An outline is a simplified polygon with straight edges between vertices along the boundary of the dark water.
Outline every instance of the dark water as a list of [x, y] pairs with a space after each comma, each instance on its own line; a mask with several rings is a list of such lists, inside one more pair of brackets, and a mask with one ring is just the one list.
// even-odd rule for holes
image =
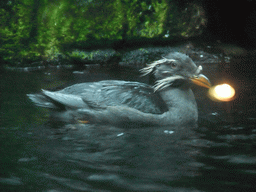
[[[0, 131], [1, 145], [1, 163], [0, 182], [2, 191], [44, 191], [48, 192], [67, 191], [246, 191], [250, 191], [255, 187], [256, 173], [256, 134], [254, 108], [256, 98], [251, 90], [242, 89], [242, 93], [235, 101], [228, 103], [216, 103], [207, 98], [207, 89], [194, 88], [199, 110], [199, 127], [194, 130], [184, 127], [160, 127], [127, 129], [104, 125], [75, 124], [66, 124], [49, 120], [49, 114], [47, 110], [35, 106], [27, 99], [26, 94], [38, 92], [41, 88], [46, 89], [61, 88], [78, 82], [95, 81], [106, 79], [116, 79], [140, 81], [148, 81], [129, 71], [110, 72], [86, 71], [83, 75], [75, 74], [68, 70], [50, 70], [38, 72], [7, 72], [1, 76], [1, 127]], [[219, 77], [215, 66], [207, 66], [205, 72], [212, 82], [217, 82]]]

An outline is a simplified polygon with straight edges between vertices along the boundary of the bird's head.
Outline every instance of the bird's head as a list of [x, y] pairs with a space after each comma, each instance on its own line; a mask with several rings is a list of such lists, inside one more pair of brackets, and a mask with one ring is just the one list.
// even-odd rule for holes
[[184, 54], [176, 52], [169, 54], [161, 59], [154, 62], [141, 70], [144, 76], [145, 75], [152, 73], [153, 73], [157, 81], [154, 87], [155, 91], [161, 90], [167, 87], [188, 82], [191, 82], [200, 86], [207, 87], [208, 89], [211, 85], [209, 81], [205, 76], [201, 74], [202, 68], [202, 66], [197, 67], [195, 63], [193, 62], [191, 58]]

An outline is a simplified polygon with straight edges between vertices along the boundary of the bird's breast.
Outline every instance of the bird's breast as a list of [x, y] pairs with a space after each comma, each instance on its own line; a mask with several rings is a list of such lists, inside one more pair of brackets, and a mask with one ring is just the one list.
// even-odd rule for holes
[[198, 119], [198, 111], [197, 106], [194, 95], [191, 89], [186, 90], [178, 89], [171, 89], [169, 90], [163, 91], [160, 93], [163, 99], [168, 107], [168, 112], [165, 113], [164, 117], [164, 121], [166, 121], [166, 124], [181, 124], [192, 123], [196, 123]]

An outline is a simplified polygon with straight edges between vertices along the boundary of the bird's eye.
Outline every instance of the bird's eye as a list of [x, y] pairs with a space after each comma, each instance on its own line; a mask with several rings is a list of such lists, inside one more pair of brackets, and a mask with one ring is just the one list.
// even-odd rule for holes
[[172, 68], [176, 68], [177, 66], [177, 64], [173, 62], [172, 61], [171, 66]]

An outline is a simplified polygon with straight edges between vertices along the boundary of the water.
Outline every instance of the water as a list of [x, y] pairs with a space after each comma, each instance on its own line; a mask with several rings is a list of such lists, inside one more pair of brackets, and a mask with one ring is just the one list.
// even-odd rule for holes
[[[118, 79], [148, 82], [146, 78], [142, 78], [128, 70], [116, 72], [102, 71], [86, 71], [84, 75], [67, 70], [49, 70], [37, 72], [7, 72], [1, 76], [1, 161], [0, 183], [2, 191], [45, 191], [49, 192], [62, 191], [207, 191], [232, 191], [253, 190], [256, 177], [256, 157], [255, 148], [256, 134], [254, 110], [255, 98], [252, 91], [242, 92], [249, 97], [228, 103], [217, 103], [210, 100], [207, 96], [207, 90], [203, 88], [194, 88], [199, 110], [199, 127], [195, 130], [184, 127], [147, 127], [141, 128], [127, 129], [104, 125], [71, 124], [49, 121], [49, 115], [48, 110], [34, 106], [28, 99], [26, 94], [38, 92], [41, 88], [46, 89], [62, 88], [78, 82], [95, 81], [106, 79]], [[204, 72], [213, 82], [218, 80], [217, 70], [213, 71], [209, 66]]]

